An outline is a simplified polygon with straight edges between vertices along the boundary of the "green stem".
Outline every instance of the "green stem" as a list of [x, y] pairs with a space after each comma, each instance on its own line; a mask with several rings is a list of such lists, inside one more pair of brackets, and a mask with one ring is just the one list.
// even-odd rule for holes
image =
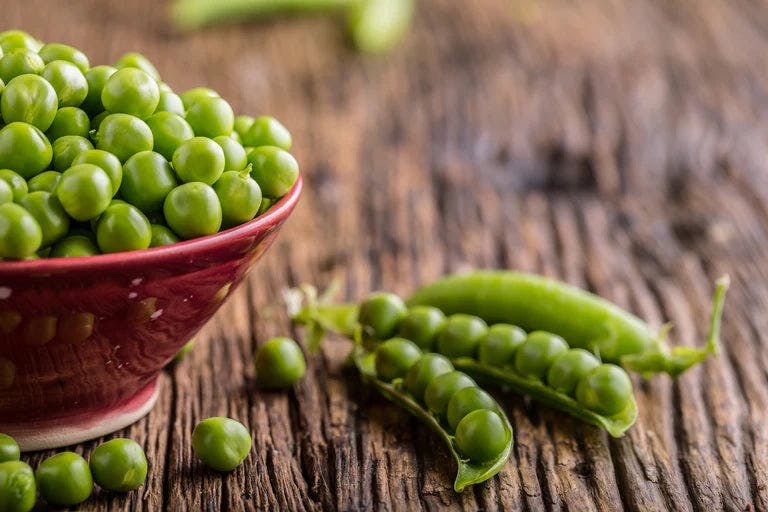
[[305, 11], [330, 11], [348, 7], [356, 4], [360, 0], [176, 0], [171, 7], [171, 18], [175, 26], [181, 30], [192, 30], [202, 26], [224, 21], [240, 21], [246, 19], [260, 17], [283, 12]]
[[665, 343], [659, 342], [659, 350], [644, 353], [627, 355], [621, 358], [621, 362], [627, 369], [641, 373], [647, 376], [660, 372], [665, 372], [673, 377], [677, 377], [686, 370], [705, 359], [710, 355], [716, 355], [719, 351], [719, 346], [721, 322], [726, 293], [731, 282], [727, 275], [717, 280], [710, 316], [707, 342], [704, 348], [699, 348], [684, 346], [677, 346], [670, 349]]

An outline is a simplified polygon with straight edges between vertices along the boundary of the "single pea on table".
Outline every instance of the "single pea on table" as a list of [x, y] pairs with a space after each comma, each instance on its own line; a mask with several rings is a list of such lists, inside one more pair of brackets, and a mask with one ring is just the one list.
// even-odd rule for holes
[[[42, 257], [77, 257], [145, 249], [214, 234], [253, 220], [290, 191], [299, 177], [299, 165], [289, 152], [293, 143], [290, 132], [277, 120], [269, 116], [236, 116], [230, 104], [211, 88], [198, 87], [176, 95], [145, 56], [128, 52], [113, 65], [92, 66], [85, 52], [61, 43], [43, 44], [23, 31], [11, 30], [0, 33], [0, 184], [0, 260], [36, 259]], [[82, 223], [90, 224], [90, 233], [82, 234]]]

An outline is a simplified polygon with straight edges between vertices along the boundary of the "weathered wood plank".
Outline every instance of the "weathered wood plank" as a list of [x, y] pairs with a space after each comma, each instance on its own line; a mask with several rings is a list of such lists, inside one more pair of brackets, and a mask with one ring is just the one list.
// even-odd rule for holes
[[[165, 373], [159, 404], [148, 417], [122, 433], [144, 443], [151, 465], [150, 479], [142, 492], [117, 497], [99, 491], [80, 510], [476, 510], [768, 510], [768, 255], [768, 159], [764, 158], [768, 131], [768, 72], [762, 56], [768, 53], [768, 7], [747, 1], [519, 0], [421, 0], [413, 33], [393, 54], [377, 59], [364, 58], [345, 49], [333, 20], [299, 19], [218, 27], [185, 37], [170, 33], [157, 1], [0, 2], [2, 28], [19, 26], [44, 38], [79, 45], [98, 63], [112, 61], [131, 48], [148, 54], [176, 90], [206, 84], [218, 89], [241, 112], [275, 114], [291, 128], [307, 183], [305, 196], [273, 249], [198, 338], [198, 346], [188, 359]], [[467, 267], [511, 267], [556, 277], [596, 291], [658, 325], [674, 321], [674, 343], [702, 344], [712, 280], [725, 271], [734, 277], [724, 324], [722, 354], [678, 379], [636, 380], [640, 418], [626, 437], [618, 440], [520, 397], [497, 395], [517, 431], [513, 457], [498, 477], [459, 496], [451, 490], [453, 463], [437, 439], [407, 415], [363, 387], [342, 365], [349, 344], [333, 337], [309, 363], [308, 377], [290, 393], [269, 393], [254, 388], [250, 354], [269, 336], [289, 332], [289, 323], [278, 305], [282, 288], [304, 282], [323, 284], [340, 277], [350, 300], [382, 287], [406, 294], [421, 282]], [[230, 415], [248, 423], [254, 433], [254, 451], [242, 467], [225, 477], [204, 469], [193, 457], [189, 441], [195, 422], [210, 415]], [[74, 448], [87, 455], [95, 442]]]

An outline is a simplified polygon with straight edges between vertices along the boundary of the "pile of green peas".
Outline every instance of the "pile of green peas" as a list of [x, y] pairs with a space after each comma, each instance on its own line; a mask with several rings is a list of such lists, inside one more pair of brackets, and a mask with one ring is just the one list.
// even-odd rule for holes
[[414, 400], [428, 410], [454, 438], [458, 451], [472, 463], [482, 463], [493, 459], [503, 452], [511, 437], [494, 399], [477, 385], [473, 379], [464, 373], [455, 370], [451, 362], [444, 355], [433, 353], [424, 353], [414, 342], [404, 338], [394, 337], [380, 343], [375, 350], [375, 366], [377, 379], [389, 383], [401, 379], [404, 388]]
[[90, 497], [95, 483], [105, 490], [116, 492], [126, 492], [137, 489], [146, 481], [148, 465], [144, 451], [138, 443], [129, 439], [119, 438], [111, 440], [97, 447], [87, 461], [79, 454], [67, 451], [51, 456], [40, 463], [36, 471], [20, 459], [19, 445], [9, 436], [0, 433], [0, 510], [12, 512], [29, 512], [35, 505], [37, 491], [51, 506], [68, 507], [81, 503]]
[[[100, 445], [93, 450], [88, 461], [77, 453], [66, 451], [58, 453], [42, 461], [35, 472], [27, 463], [20, 461], [20, 448], [12, 437], [0, 433], [0, 512], [29, 512], [34, 508], [38, 492], [49, 505], [60, 507], [71, 507], [79, 504], [90, 498], [95, 483], [103, 489], [113, 492], [128, 492], [139, 488], [147, 480], [148, 462], [145, 453], [139, 444], [132, 440], [124, 438], [115, 438]], [[200, 421], [192, 433], [192, 449], [204, 463], [215, 470], [225, 472], [231, 471], [241, 464], [251, 451], [251, 434], [244, 425], [232, 419], [223, 417], [214, 417]]]
[[[367, 338], [379, 340], [395, 336], [408, 340], [418, 350], [433, 351], [455, 361], [468, 358], [488, 366], [496, 367], [545, 384], [555, 393], [563, 394], [575, 399], [581, 407], [600, 415], [611, 416], [622, 413], [633, 400], [633, 384], [627, 372], [617, 365], [602, 363], [594, 354], [582, 349], [569, 347], [564, 339], [554, 334], [542, 331], [526, 332], [514, 325], [500, 324], [489, 326], [479, 317], [459, 313], [446, 317], [441, 310], [430, 306], [415, 306], [409, 309], [399, 296], [381, 292], [370, 295], [360, 306], [358, 320]], [[403, 352], [407, 350], [403, 344], [397, 344]]]
[[23, 31], [11, 30], [0, 33], [0, 259], [34, 259], [42, 257], [72, 257], [145, 249], [212, 234], [254, 219], [290, 190], [298, 178], [299, 166], [289, 151], [292, 145], [291, 133], [273, 117], [236, 116], [229, 104], [212, 89], [197, 87], [178, 95], [166, 84], [150, 61], [140, 54], [127, 53], [113, 65], [90, 66], [88, 57], [76, 48], [60, 43], [43, 44]]

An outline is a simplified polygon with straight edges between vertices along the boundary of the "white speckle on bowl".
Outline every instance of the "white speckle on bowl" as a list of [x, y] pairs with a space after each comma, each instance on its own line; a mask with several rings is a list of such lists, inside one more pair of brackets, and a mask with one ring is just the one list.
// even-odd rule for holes
[[4, 286], [0, 286], [0, 299], [7, 299], [11, 296], [12, 292], [12, 288]]
[[131, 281], [131, 286], [137, 286], [141, 284], [144, 280], [143, 278], [139, 277], [135, 278]]
[[136, 292], [130, 292], [128, 295], [128, 299], [133, 299], [137, 297], [138, 295], [138, 293]]
[[151, 320], [154, 320], [160, 317], [163, 313], [163, 309], [161, 308], [154, 312], [150, 317]]

